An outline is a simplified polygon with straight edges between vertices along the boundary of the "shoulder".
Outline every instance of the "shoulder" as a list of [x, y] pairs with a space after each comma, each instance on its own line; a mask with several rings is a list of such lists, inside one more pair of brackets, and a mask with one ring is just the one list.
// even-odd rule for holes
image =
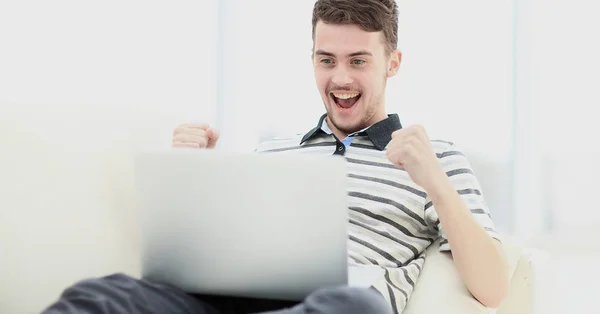
[[434, 152], [440, 161], [448, 162], [450, 160], [457, 162], [462, 162], [460, 163], [468, 162], [465, 152], [454, 142], [446, 140], [435, 139], [430, 141]]
[[443, 139], [434, 139], [430, 140], [433, 151], [440, 157], [439, 155], [451, 151], [455, 151], [460, 150], [454, 142]]
[[295, 135], [281, 136], [277, 136], [264, 141], [260, 142], [255, 151], [260, 153], [265, 152], [281, 150], [294, 148], [299, 146], [301, 141], [303, 137], [303, 134], [293, 134]]
[[433, 150], [445, 171], [454, 174], [467, 174], [474, 175], [471, 163], [468, 158], [466, 153], [454, 142], [445, 140], [441, 140], [431, 140]]

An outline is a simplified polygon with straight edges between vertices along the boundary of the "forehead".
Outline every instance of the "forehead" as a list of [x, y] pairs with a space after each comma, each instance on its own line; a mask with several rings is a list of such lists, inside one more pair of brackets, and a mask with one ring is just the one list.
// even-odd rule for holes
[[344, 55], [359, 51], [366, 50], [375, 53], [384, 49], [382, 38], [382, 32], [368, 32], [355, 25], [343, 25], [329, 24], [319, 21], [316, 25], [315, 29], [314, 50], [323, 50], [338, 55]]

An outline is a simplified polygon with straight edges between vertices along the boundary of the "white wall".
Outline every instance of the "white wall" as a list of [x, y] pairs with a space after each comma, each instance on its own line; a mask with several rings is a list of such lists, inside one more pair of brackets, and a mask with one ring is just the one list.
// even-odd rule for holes
[[[227, 57], [224, 72], [226, 79], [220, 89], [226, 100], [218, 104], [222, 107], [224, 124], [221, 148], [249, 151], [254, 149], [261, 136], [289, 134], [295, 134], [314, 127], [324, 108], [314, 81], [311, 58], [312, 41], [311, 36], [311, 22], [313, 1], [286, 1], [264, 0], [249, 1], [233, 0], [223, 0], [221, 4], [223, 21], [220, 34], [225, 37], [222, 51]], [[279, 11], [293, 12], [293, 14], [273, 14]]]
[[[425, 125], [431, 137], [452, 140], [464, 148], [482, 172], [493, 175], [495, 179], [487, 184], [493, 214], [501, 229], [524, 238], [537, 238], [556, 232], [571, 233], [598, 223], [600, 219], [595, 206], [590, 206], [586, 197], [573, 198], [572, 194], [593, 189], [593, 179], [600, 174], [592, 163], [598, 146], [592, 144], [599, 132], [593, 111], [600, 98], [594, 90], [594, 75], [600, 71], [599, 46], [593, 38], [598, 25], [592, 13], [597, 5], [588, 1], [546, 1], [536, 0], [483, 2], [471, 0], [426, 2], [400, 0], [399, 48], [403, 51], [403, 63], [398, 76], [390, 80], [387, 91], [387, 107], [390, 112], [398, 112], [405, 126], [417, 123]], [[310, 62], [311, 32], [310, 18], [313, 1], [239, 0], [222, 0], [222, 34], [224, 38], [221, 48], [227, 59], [223, 69], [220, 110], [224, 128], [223, 148], [251, 151], [260, 139], [277, 134], [301, 133], [312, 127], [324, 109], [315, 86]], [[577, 169], [551, 166], [564, 162], [564, 158], [581, 160]], [[570, 214], [573, 207], [586, 214], [587, 220]], [[285, 10], [294, 14], [270, 14], [271, 10]], [[582, 184], [570, 184], [570, 180], [562, 178], [572, 178]]]
[[[251, 151], [262, 136], [302, 132], [313, 126], [323, 109], [313, 78], [310, 56], [311, 45], [310, 18], [313, 1], [237, 0], [188, 1], [95, 1], [0, 1], [0, 312], [31, 312], [53, 299], [65, 284], [84, 277], [119, 270], [136, 271], [133, 203], [131, 199], [131, 151], [142, 146], [169, 146], [173, 126], [186, 121], [208, 122], [222, 128], [222, 149]], [[485, 2], [470, 0], [429, 2], [400, 0], [400, 45], [405, 57], [399, 76], [389, 81], [387, 101], [389, 111], [398, 112], [404, 124], [424, 123], [432, 137], [457, 141], [473, 158], [476, 168], [486, 179], [485, 188], [500, 229], [543, 240], [533, 244], [554, 249], [555, 256], [577, 255], [578, 250], [590, 249], [598, 235], [599, 209], [593, 198], [600, 170], [595, 165], [599, 152], [595, 142], [600, 130], [593, 111], [600, 100], [596, 90], [600, 50], [596, 34], [600, 22], [594, 17], [598, 4], [585, 0], [555, 1], [529, 0]], [[582, 279], [592, 266], [579, 272]], [[577, 242], [577, 250], [565, 251]], [[272, 15], [273, 10], [291, 13]], [[132, 242], [118, 241], [130, 237]]]
[[[510, 184], [513, 138], [513, 36], [512, 1], [483, 2], [474, 0], [446, 1], [404, 1], [400, 0], [399, 48], [403, 51], [403, 63], [397, 76], [388, 81], [386, 104], [389, 112], [398, 112], [403, 125], [424, 124], [431, 137], [454, 141], [476, 159], [484, 161], [480, 167], [481, 171], [496, 173], [498, 179], [485, 185], [496, 188], [489, 191], [493, 213], [501, 229], [510, 230], [512, 223], [512, 188], [501, 185]], [[325, 109], [315, 84], [310, 56], [312, 47], [311, 20], [314, 1], [242, 0], [223, 0], [221, 15], [224, 21], [220, 33], [224, 38], [221, 52], [228, 57], [222, 74], [226, 77], [220, 90], [226, 100], [219, 103], [224, 125], [221, 147], [245, 151], [254, 149], [259, 140], [274, 135], [286, 135], [306, 132], [313, 127]], [[489, 166], [502, 168], [505, 172], [493, 171]], [[284, 10], [294, 14], [272, 14]]]
[[13, 102], [54, 105], [58, 109], [65, 104], [81, 104], [98, 111], [110, 113], [109, 118], [121, 111], [123, 116], [163, 113], [182, 119], [196, 118], [213, 121], [215, 117], [216, 33], [216, 1], [177, 1], [168, 3], [163, 1], [116, 1], [88, 2], [60, 0], [56, 1], [3, 1], [0, 6], [0, 99]]
[[530, 48], [532, 59], [531, 67], [533, 76], [530, 92], [537, 109], [537, 118], [540, 122], [540, 151], [548, 171], [543, 198], [550, 198], [546, 203], [549, 214], [548, 229], [560, 236], [578, 235], [580, 239], [585, 239], [593, 230], [597, 239], [599, 234], [596, 227], [600, 222], [600, 206], [594, 199], [600, 177], [598, 136], [600, 132], [597, 110], [600, 103], [600, 95], [598, 91], [600, 67], [600, 43], [597, 39], [600, 22], [594, 12], [598, 12], [600, 5], [596, 1], [572, 0], [551, 1], [531, 0], [534, 11], [531, 27], [534, 34]]
[[[387, 102], [388, 112], [398, 112], [406, 124], [420, 123], [426, 125], [432, 136], [456, 141], [469, 150], [503, 161], [509, 159], [512, 146], [512, 76], [513, 72], [512, 1], [488, 3], [467, 0], [449, 2], [439, 1], [423, 3], [416, 1], [400, 1], [400, 48], [404, 53], [404, 61], [399, 75], [389, 81]], [[244, 137], [253, 142], [261, 132], [283, 134], [302, 132], [313, 127], [324, 108], [315, 85], [310, 55], [312, 46], [311, 33], [311, 18], [313, 1], [285, 1], [266, 0], [254, 1], [226, 0], [227, 22], [222, 32], [237, 37], [223, 49], [236, 52], [230, 55], [235, 66], [227, 72], [231, 80], [225, 86], [226, 93], [240, 95], [230, 103], [222, 104], [237, 109], [225, 118], [235, 120], [235, 126], [242, 125], [235, 137]], [[294, 14], [270, 14], [271, 10], [288, 10]]]
[[[600, 148], [596, 144], [600, 126], [596, 121], [596, 108], [600, 100], [596, 86], [598, 82], [597, 74], [600, 70], [600, 43], [595, 40], [600, 23], [593, 13], [599, 9], [598, 3], [587, 1], [558, 1], [524, 0], [517, 2], [517, 88], [516, 107], [517, 111], [515, 189], [517, 228], [524, 237], [541, 240], [551, 238], [569, 239], [574, 244], [598, 237], [597, 225], [600, 221], [600, 208], [593, 200], [600, 171], [596, 161], [600, 155]], [[588, 243], [598, 249], [594, 241]]]
[[513, 119], [513, 56], [512, 1], [483, 2], [472, 0], [448, 1], [400, 1], [399, 48], [404, 52], [403, 64], [398, 76], [390, 81], [387, 103], [390, 111], [397, 111], [407, 124], [423, 123], [432, 137], [451, 140], [470, 152], [495, 161], [505, 161], [511, 159]]
[[136, 275], [137, 270], [136, 240], [131, 151], [144, 146], [170, 146], [172, 130], [177, 124], [188, 121], [216, 122], [216, 93], [217, 1], [113, 1], [90, 2], [62, 1], [0, 1], [0, 313], [36, 313], [58, 296], [62, 289], [76, 280], [121, 271]]

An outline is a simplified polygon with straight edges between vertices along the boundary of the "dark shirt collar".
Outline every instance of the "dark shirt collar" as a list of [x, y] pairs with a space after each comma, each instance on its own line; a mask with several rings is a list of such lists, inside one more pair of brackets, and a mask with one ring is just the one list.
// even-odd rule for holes
[[[385, 148], [391, 140], [392, 133], [397, 130], [402, 128], [399, 118], [397, 114], [391, 114], [385, 119], [372, 125], [362, 132], [357, 134], [365, 133], [369, 138], [375, 147], [380, 150], [384, 150]], [[318, 125], [304, 135], [300, 143], [300, 145], [320, 133], [324, 133], [322, 126], [325, 122], [326, 114], [323, 114], [319, 120]]]

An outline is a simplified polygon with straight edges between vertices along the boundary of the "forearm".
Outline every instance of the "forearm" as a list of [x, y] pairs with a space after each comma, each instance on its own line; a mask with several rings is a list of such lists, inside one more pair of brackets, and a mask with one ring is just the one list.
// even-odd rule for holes
[[498, 241], [489, 236], [488, 232], [478, 223], [448, 179], [438, 180], [438, 185], [428, 192], [450, 244], [453, 258], [459, 273], [469, 291], [483, 304], [491, 308], [497, 308], [507, 295], [509, 287], [509, 281], [508, 266], [503, 249]]

